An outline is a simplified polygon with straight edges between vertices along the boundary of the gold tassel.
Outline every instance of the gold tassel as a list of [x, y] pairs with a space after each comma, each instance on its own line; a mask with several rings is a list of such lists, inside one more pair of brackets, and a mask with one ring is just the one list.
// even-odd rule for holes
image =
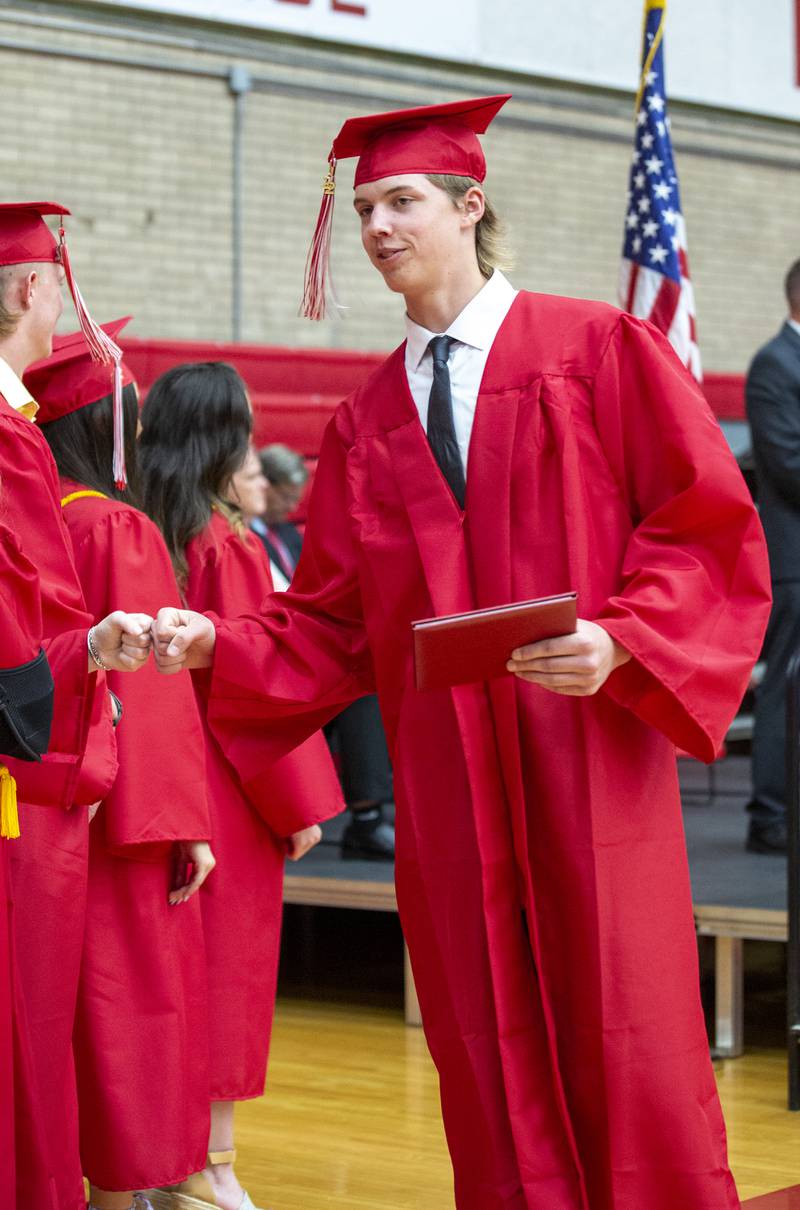
[[10, 839], [20, 838], [20, 831], [17, 804], [17, 788], [15, 779], [5, 766], [0, 765], [0, 837]]

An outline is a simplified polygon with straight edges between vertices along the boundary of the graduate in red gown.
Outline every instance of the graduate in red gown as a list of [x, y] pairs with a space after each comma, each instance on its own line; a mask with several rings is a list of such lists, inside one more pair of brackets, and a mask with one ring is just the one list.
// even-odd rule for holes
[[[75, 1043], [83, 1171], [90, 1181], [91, 1210], [124, 1210], [133, 1205], [133, 1190], [180, 1181], [204, 1162], [209, 1131], [205, 962], [199, 900], [193, 896], [213, 866], [205, 778], [205, 749], [202, 726], [190, 682], [175, 685], [177, 692], [163, 694], [154, 664], [132, 679], [110, 671], [107, 685], [124, 703], [117, 738], [119, 772], [90, 826], [87, 916], [75, 1028]], [[113, 470], [114, 422], [109, 370], [93, 363], [81, 333], [54, 339], [53, 356], [30, 367], [24, 382], [39, 403], [38, 422], [55, 458], [60, 477], [61, 503], [87, 608], [101, 618], [116, 601], [136, 600], [141, 607], [155, 609], [164, 592], [178, 592], [170, 560], [157, 527], [136, 506], [136, 387], [123, 362], [123, 438], [128, 486], [122, 491], [115, 487]], [[126, 319], [103, 328], [116, 341]], [[184, 874], [189, 863], [195, 874], [188, 885]]]
[[[274, 768], [262, 768], [254, 780], [241, 780], [210, 733], [207, 737], [209, 795], [217, 869], [200, 894], [208, 965], [212, 1126], [206, 1171], [180, 1191], [230, 1210], [253, 1206], [233, 1172], [233, 1116], [235, 1102], [263, 1094], [276, 988], [285, 856], [297, 859], [321, 837], [317, 823], [338, 813], [344, 806], [338, 780], [323, 736], [316, 735]], [[246, 526], [236, 501], [236, 482], [248, 456], [252, 419], [244, 384], [230, 365], [210, 363], [177, 366], [152, 385], [142, 411], [140, 448], [145, 506], [163, 531], [177, 569], [185, 600], [195, 609], [212, 610], [222, 618], [257, 608], [272, 588], [268, 558], [261, 543]], [[197, 688], [205, 708], [206, 678], [200, 677]]]
[[26, 557], [37, 567], [42, 611], [42, 638], [55, 682], [54, 715], [48, 751], [40, 764], [9, 760], [8, 765], [18, 784], [21, 836], [10, 849], [18, 970], [30, 1034], [36, 1084], [30, 1096], [39, 1103], [49, 1154], [47, 1171], [27, 1156], [17, 1164], [17, 1197], [20, 1208], [49, 1206], [52, 1186], [59, 1210], [84, 1210], [85, 1203], [78, 1151], [76, 1095], [71, 1043], [85, 912], [89, 807], [112, 785], [117, 767], [111, 707], [101, 666], [122, 671], [139, 667], [149, 649], [148, 618], [115, 611], [95, 625], [84, 604], [60, 510], [57, 470], [45, 441], [34, 422], [36, 404], [20, 379], [30, 363], [50, 353], [53, 330], [63, 308], [61, 290], [68, 264], [64, 242], [57, 243], [41, 214], [68, 212], [57, 204], [0, 205], [0, 267], [4, 269], [0, 305], [0, 520], [13, 531]]
[[[378, 688], [395, 769], [398, 899], [431, 1052], [437, 1065], [458, 1210], [731, 1210], [738, 1206], [700, 1004], [695, 936], [675, 763], [675, 745], [711, 761], [741, 698], [768, 619], [769, 585], [762, 532], [746, 487], [702, 395], [657, 330], [604, 304], [515, 291], [497, 268], [497, 219], [484, 199], [484, 156], [477, 138], [507, 97], [348, 121], [333, 147], [331, 161], [358, 154], [354, 204], [369, 259], [406, 305], [406, 342], [339, 408], [326, 433], [311, 499], [305, 546], [292, 588], [243, 620], [219, 622], [174, 609], [158, 615], [155, 651], [165, 670], [213, 663], [209, 716], [222, 747], [245, 779], [355, 695]], [[514, 652], [505, 677], [431, 692], [415, 689], [411, 621], [572, 590], [579, 594], [579, 630]], [[308, 312], [321, 312], [330, 184], [309, 263]]]
[[15, 782], [3, 761], [11, 753], [22, 755], [18, 732], [23, 731], [27, 756], [34, 760], [45, 751], [49, 732], [47, 715], [52, 716], [52, 678], [47, 699], [38, 698], [42, 728], [35, 740], [16, 706], [21, 691], [24, 696], [33, 676], [40, 682], [40, 673], [34, 670], [40, 658], [42, 628], [40, 591], [37, 570], [25, 556], [11, 531], [0, 523], [0, 592], [3, 624], [0, 633], [0, 688], [4, 708], [0, 712], [0, 1139], [0, 1197], [3, 1206], [16, 1207], [16, 1173], [17, 1143], [27, 1154], [28, 1162], [38, 1167], [45, 1176], [40, 1190], [44, 1206], [51, 1206], [46, 1154], [36, 1102], [30, 1099], [33, 1088], [32, 1065], [17, 971], [8, 865], [9, 847], [19, 836]]

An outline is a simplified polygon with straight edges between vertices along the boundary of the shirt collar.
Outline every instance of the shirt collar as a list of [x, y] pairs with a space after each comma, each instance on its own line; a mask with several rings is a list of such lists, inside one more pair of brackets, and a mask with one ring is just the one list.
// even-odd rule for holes
[[[499, 270], [495, 269], [482, 288], [465, 307], [447, 329], [445, 334], [466, 345], [481, 351], [490, 346], [517, 292], [508, 280]], [[407, 340], [406, 363], [412, 370], [418, 369], [432, 338], [438, 334], [420, 326], [406, 314], [406, 332]]]
[[795, 320], [791, 317], [787, 319], [787, 323], [800, 335], [800, 321]]
[[0, 393], [12, 408], [31, 420], [35, 417], [38, 406], [23, 383], [5, 360], [0, 356]]

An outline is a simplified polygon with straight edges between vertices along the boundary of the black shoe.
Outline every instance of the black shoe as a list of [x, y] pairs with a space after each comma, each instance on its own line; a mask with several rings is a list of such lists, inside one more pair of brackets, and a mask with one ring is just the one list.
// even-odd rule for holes
[[777, 820], [771, 823], [759, 823], [751, 820], [746, 845], [746, 849], [751, 852], [769, 855], [787, 855], [788, 846], [787, 825], [785, 821]]
[[342, 859], [354, 859], [388, 861], [393, 861], [395, 854], [395, 832], [393, 824], [385, 820], [379, 807], [361, 812], [352, 812], [351, 821], [345, 829], [342, 839]]

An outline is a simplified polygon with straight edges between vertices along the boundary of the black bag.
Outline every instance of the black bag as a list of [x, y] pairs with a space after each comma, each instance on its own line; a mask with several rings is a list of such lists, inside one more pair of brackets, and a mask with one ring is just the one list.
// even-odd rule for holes
[[0, 757], [7, 756], [29, 761], [40, 761], [48, 746], [52, 721], [54, 684], [45, 652], [42, 650], [34, 660], [14, 668], [0, 670]]

